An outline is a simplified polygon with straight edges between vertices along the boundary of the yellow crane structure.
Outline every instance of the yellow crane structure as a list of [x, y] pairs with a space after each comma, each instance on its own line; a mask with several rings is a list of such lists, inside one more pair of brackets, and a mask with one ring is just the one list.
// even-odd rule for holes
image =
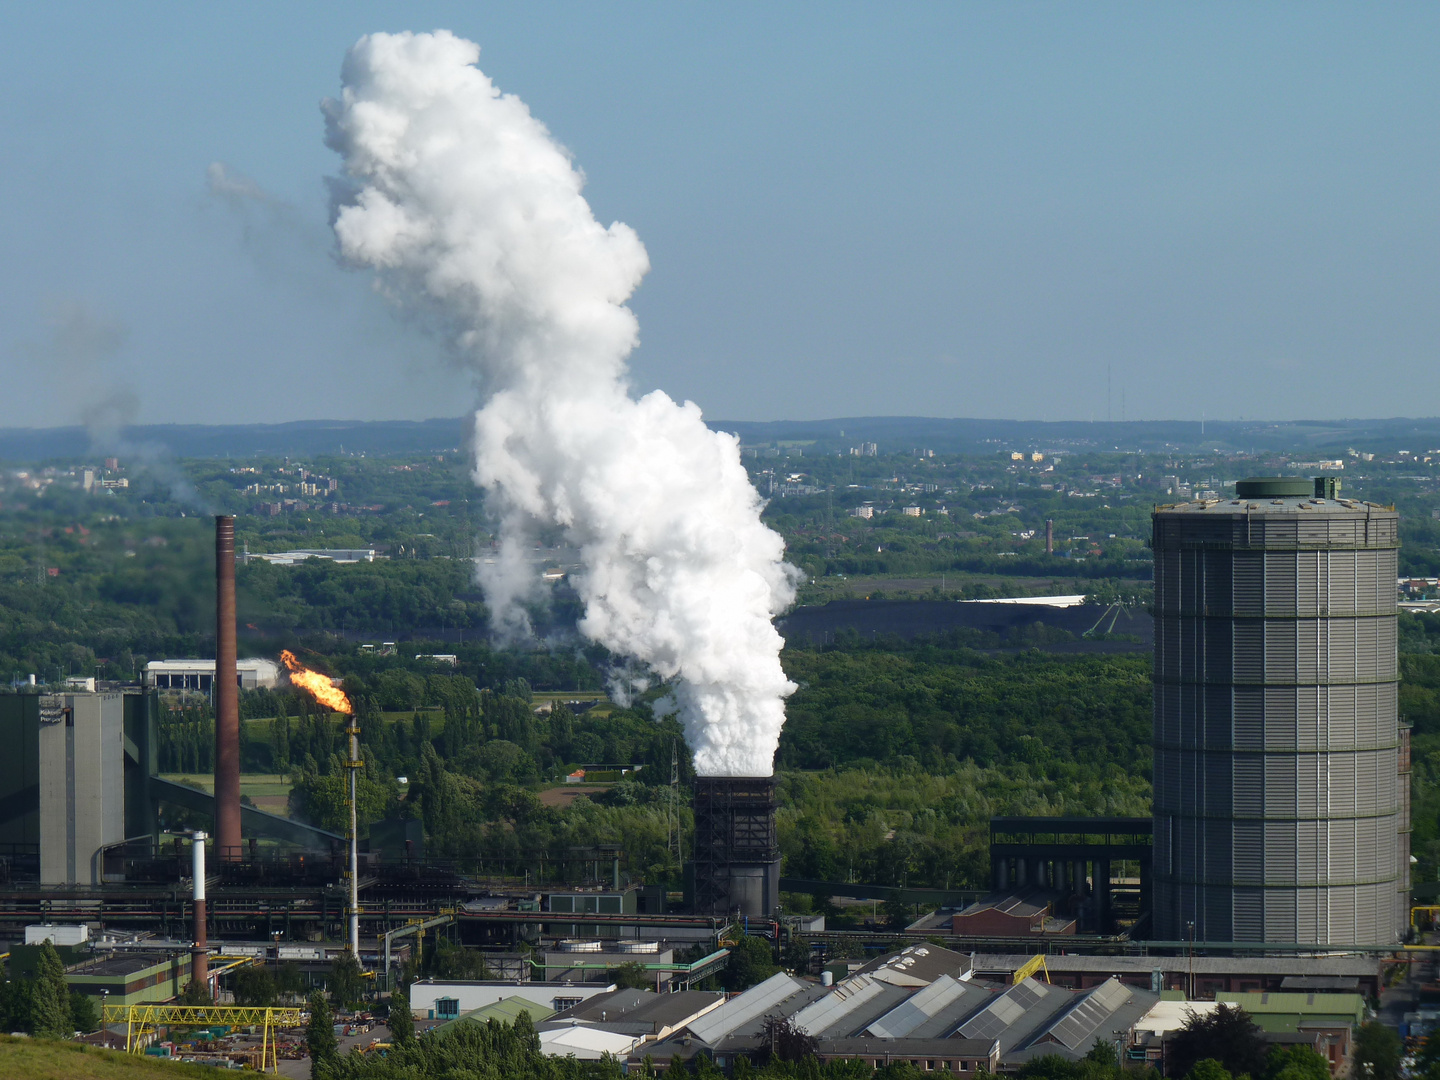
[[130, 1005], [104, 1005], [102, 1023], [126, 1023], [126, 1051], [141, 1054], [149, 1036], [156, 1034], [160, 1026], [204, 1027], [218, 1024], [260, 1027], [262, 1035], [261, 1070], [279, 1071], [275, 1037], [278, 1029], [304, 1025], [308, 1020], [308, 1010], [300, 1008], [163, 1004], [150, 1003]]
[[1042, 972], [1048, 984], [1050, 980], [1044, 954], [1037, 954], [1018, 968], [1012, 975], [1012, 984], [1018, 984], [1038, 972]]

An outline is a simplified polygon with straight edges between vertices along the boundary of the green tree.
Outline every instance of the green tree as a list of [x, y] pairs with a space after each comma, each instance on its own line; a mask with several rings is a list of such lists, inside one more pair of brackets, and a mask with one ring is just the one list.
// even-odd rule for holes
[[30, 1017], [32, 1034], [44, 1038], [68, 1038], [76, 1031], [71, 1022], [70, 995], [63, 964], [53, 945], [48, 940], [42, 944], [37, 961], [31, 999]]
[[799, 976], [808, 974], [813, 951], [809, 941], [805, 938], [798, 935], [792, 935], [781, 950], [781, 959], [783, 967]]
[[234, 980], [234, 992], [237, 1004], [254, 1007], [265, 1007], [275, 1005], [279, 999], [274, 977], [265, 965], [251, 965], [241, 968], [236, 972]]
[[70, 994], [70, 1022], [72, 1031], [87, 1033], [95, 1031], [101, 1026], [100, 1010], [94, 998], [87, 994], [75, 992]]
[[743, 936], [731, 947], [728, 964], [720, 977], [721, 984], [727, 991], [737, 992], [755, 985], [774, 975], [779, 970], [773, 961], [770, 943], [764, 938], [753, 936]]
[[277, 994], [285, 996], [289, 1001], [304, 994], [305, 988], [304, 978], [298, 966], [292, 962], [288, 962], [281, 965], [275, 977], [275, 983]]
[[1263, 1080], [1331, 1080], [1328, 1060], [1308, 1045], [1274, 1046], [1268, 1054]]
[[643, 966], [639, 962], [629, 961], [609, 970], [606, 976], [620, 989], [645, 989], [652, 988], [654, 984], [654, 979], [648, 975]]
[[335, 1007], [348, 1009], [357, 1006], [363, 999], [364, 987], [362, 973], [358, 962], [352, 953], [347, 951], [334, 962], [328, 981], [328, 987], [332, 1003]]
[[402, 985], [392, 991], [388, 1023], [391, 1039], [394, 1044], [403, 1046], [415, 1040], [414, 1020], [409, 999], [408, 988]]
[[24, 979], [13, 979], [0, 983], [0, 1020], [5, 1021], [0, 1027], [0, 1032], [29, 1032], [33, 1030], [32, 1019], [32, 1008], [34, 985], [32, 981]]
[[493, 977], [482, 953], [456, 945], [442, 938], [438, 940], [429, 958], [428, 968], [432, 977], [447, 980], [485, 980]]
[[215, 1003], [207, 984], [202, 984], [192, 979], [185, 987], [178, 999], [180, 1003], [188, 1005], [209, 1005]]
[[1185, 1075], [1185, 1080], [1232, 1080], [1232, 1074], [1218, 1061], [1212, 1058], [1205, 1058], [1195, 1063]]
[[1120, 1064], [1115, 1045], [1097, 1036], [1093, 1044], [1086, 1054], [1084, 1060], [1089, 1063], [1099, 1066], [1106, 1070], [1113, 1071], [1118, 1069]]
[[1179, 1077], [1187, 1076], [1197, 1063], [1207, 1058], [1215, 1060], [1233, 1076], [1247, 1074], [1253, 1077], [1263, 1075], [1268, 1047], [1262, 1033], [1243, 1009], [1222, 1003], [1213, 1012], [1206, 1014], [1192, 1014], [1181, 1029], [1172, 1036], [1167, 1051], [1167, 1075]]
[[330, 1080], [340, 1062], [338, 1040], [334, 1032], [334, 1018], [325, 996], [317, 991], [309, 998], [309, 1018], [306, 1030], [306, 1043], [311, 1062], [311, 1080]]
[[1378, 1021], [1363, 1023], [1355, 1037], [1353, 1074], [1362, 1080], [1399, 1080], [1403, 1055], [1403, 1046], [1397, 1032]]

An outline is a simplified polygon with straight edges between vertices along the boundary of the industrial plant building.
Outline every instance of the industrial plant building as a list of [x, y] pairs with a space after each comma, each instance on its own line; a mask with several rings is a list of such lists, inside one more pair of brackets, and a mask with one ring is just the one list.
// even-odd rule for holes
[[770, 777], [726, 777], [702, 776], [695, 777], [693, 861], [691, 872], [692, 908], [697, 914], [767, 918], [778, 913], [781, 863], [775, 820], [775, 780]]
[[[215, 674], [216, 662], [212, 659], [167, 659], [147, 662], [144, 673], [145, 686], [161, 690], [186, 690], [209, 694]], [[248, 658], [236, 660], [237, 684], [240, 689], [273, 688], [280, 682], [280, 667], [276, 662], [261, 658]]]
[[1396, 942], [1408, 919], [1408, 738], [1397, 719], [1397, 515], [1392, 507], [1342, 498], [1333, 479], [1260, 478], [1237, 482], [1234, 499], [1209, 499], [1162, 507], [1152, 515], [1155, 578], [1153, 938], [1174, 942], [1379, 945]]

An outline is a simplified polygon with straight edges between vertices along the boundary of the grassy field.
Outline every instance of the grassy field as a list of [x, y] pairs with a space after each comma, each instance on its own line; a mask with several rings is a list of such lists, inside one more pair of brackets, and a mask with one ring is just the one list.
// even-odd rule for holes
[[801, 586], [798, 600], [803, 604], [823, 604], [832, 600], [865, 599], [876, 592], [889, 599], [958, 599], [967, 587], [985, 586], [1006, 597], [1037, 595], [1060, 595], [1087, 591], [1088, 583], [1072, 578], [1043, 578], [956, 572], [919, 577], [904, 575], [855, 575], [847, 577], [832, 576], [815, 579]]
[[162, 1078], [213, 1078], [217, 1071], [211, 1067], [164, 1061], [76, 1044], [0, 1036], [0, 1075], [10, 1080], [133, 1080], [158, 1080]]
[[[274, 774], [257, 774], [243, 773], [241, 777], [241, 795], [249, 797], [257, 808], [274, 814], [285, 815], [291, 786], [284, 775]], [[178, 783], [185, 783], [202, 788], [208, 793], [213, 793], [214, 779], [212, 774], [192, 774], [171, 773], [161, 774], [162, 778]]]

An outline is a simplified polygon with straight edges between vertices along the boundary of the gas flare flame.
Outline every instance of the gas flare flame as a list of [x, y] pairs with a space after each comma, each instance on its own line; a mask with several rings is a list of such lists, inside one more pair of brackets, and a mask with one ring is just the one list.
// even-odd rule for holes
[[288, 670], [291, 683], [306, 691], [322, 705], [335, 712], [351, 714], [354, 710], [346, 695], [339, 688], [335, 687], [329, 677], [304, 667], [289, 650], [282, 650], [281, 659]]

